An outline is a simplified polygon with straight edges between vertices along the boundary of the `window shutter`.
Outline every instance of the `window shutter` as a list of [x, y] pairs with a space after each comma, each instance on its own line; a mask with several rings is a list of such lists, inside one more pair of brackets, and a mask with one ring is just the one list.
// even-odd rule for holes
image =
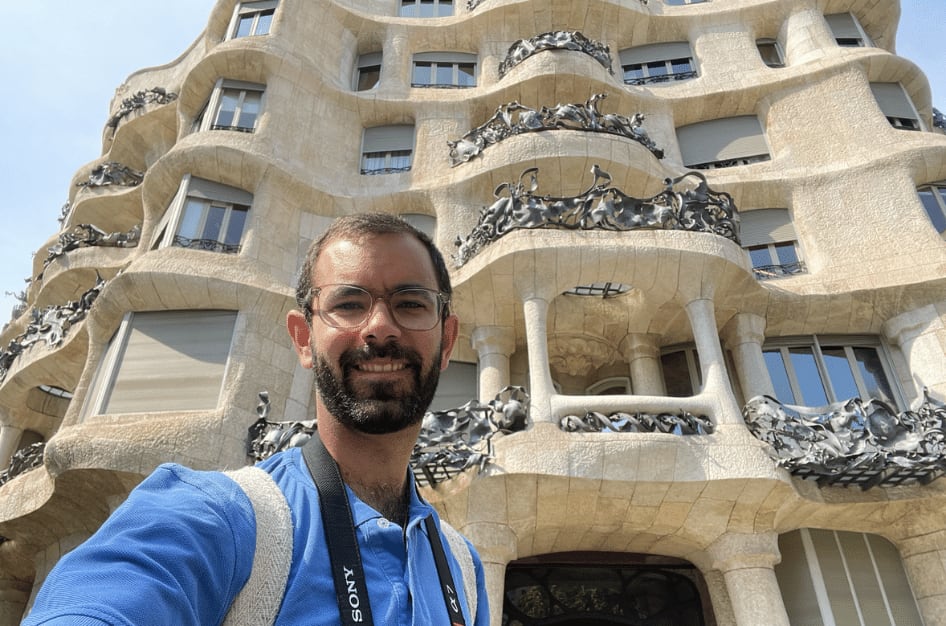
[[881, 110], [885, 116], [917, 120], [918, 116], [909, 98], [903, 89], [900, 83], [871, 83], [870, 88]]
[[863, 39], [864, 36], [859, 26], [855, 17], [850, 13], [827, 14], [825, 18], [833, 35], [836, 39], [849, 38]]
[[447, 369], [441, 372], [439, 384], [430, 410], [443, 410], [456, 408], [472, 400], [478, 399], [477, 363], [451, 361]]
[[188, 187], [187, 196], [238, 205], [248, 206], [252, 205], [253, 198], [252, 194], [243, 190], [216, 182], [196, 177], [191, 177]]
[[620, 65], [644, 64], [648, 62], [663, 61], [680, 58], [692, 58], [692, 53], [689, 42], [671, 42], [652, 44], [626, 49], [619, 52]]
[[382, 52], [373, 52], [360, 55], [358, 59], [357, 66], [360, 69], [371, 67], [380, 66], [382, 61]]
[[413, 146], [414, 126], [400, 125], [396, 126], [381, 126], [364, 129], [363, 153], [374, 152], [385, 152], [399, 150], [412, 150]]
[[413, 58], [415, 62], [459, 63], [476, 63], [478, 57], [474, 54], [457, 52], [423, 52], [415, 54]]
[[796, 235], [788, 209], [772, 208], [747, 211], [740, 213], [741, 223], [741, 240], [744, 247], [792, 241], [798, 240]]
[[104, 400], [101, 414], [213, 409], [217, 406], [232, 339], [236, 317], [236, 311], [161, 311], [135, 313], [121, 354], [111, 377], [111, 388]]
[[239, 13], [242, 14], [267, 10], [276, 8], [278, 3], [277, 0], [259, 0], [257, 1], [243, 2], [239, 8]]
[[741, 116], [697, 123], [678, 128], [677, 133], [684, 164], [690, 166], [712, 162], [731, 160], [770, 154], [758, 117], [752, 116]]

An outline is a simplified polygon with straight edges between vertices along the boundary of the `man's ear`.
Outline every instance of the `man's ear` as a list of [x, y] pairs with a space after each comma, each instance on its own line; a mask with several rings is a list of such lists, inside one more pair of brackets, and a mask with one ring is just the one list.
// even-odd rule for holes
[[457, 316], [451, 314], [444, 320], [443, 327], [443, 333], [441, 345], [441, 361], [440, 366], [442, 370], [446, 369], [450, 359], [451, 354], [458, 336], [459, 326], [459, 320]]
[[292, 309], [287, 315], [286, 323], [289, 334], [300, 363], [304, 368], [309, 369], [313, 368], [313, 358], [311, 346], [311, 329], [305, 318], [305, 316], [300, 310]]

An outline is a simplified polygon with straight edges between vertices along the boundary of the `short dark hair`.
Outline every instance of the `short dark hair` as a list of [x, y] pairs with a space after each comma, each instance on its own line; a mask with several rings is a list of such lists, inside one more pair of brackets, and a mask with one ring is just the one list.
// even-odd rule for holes
[[[393, 215], [381, 213], [362, 213], [337, 218], [323, 234], [310, 246], [298, 277], [296, 288], [296, 303], [305, 314], [307, 321], [311, 323], [311, 307], [312, 271], [323, 249], [331, 242], [341, 239], [358, 239], [370, 236], [393, 234], [406, 234], [414, 237], [422, 243], [428, 252], [436, 275], [439, 291], [449, 299], [452, 294], [452, 287], [448, 270], [444, 258], [430, 237], [401, 218]], [[443, 314], [445, 318], [449, 313], [449, 304], [445, 304]]]

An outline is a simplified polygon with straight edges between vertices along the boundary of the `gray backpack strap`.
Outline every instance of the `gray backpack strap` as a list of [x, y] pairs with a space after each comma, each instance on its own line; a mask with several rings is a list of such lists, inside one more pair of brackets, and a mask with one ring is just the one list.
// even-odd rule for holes
[[225, 473], [245, 491], [252, 504], [256, 520], [256, 544], [251, 574], [242, 590], [237, 594], [223, 623], [227, 626], [273, 625], [280, 609], [292, 560], [293, 542], [293, 529], [290, 510], [285, 496], [268, 473], [256, 467], [246, 467]]
[[470, 612], [471, 623], [475, 622], [478, 605], [476, 575], [473, 558], [467, 541], [460, 533], [449, 524], [441, 519], [440, 524], [440, 529], [461, 569], [462, 573], [464, 591]]

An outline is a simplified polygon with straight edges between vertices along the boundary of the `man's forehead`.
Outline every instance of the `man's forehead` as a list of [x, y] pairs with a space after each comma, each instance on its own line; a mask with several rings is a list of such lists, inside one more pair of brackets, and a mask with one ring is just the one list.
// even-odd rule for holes
[[373, 272], [369, 270], [370, 265], [377, 265], [380, 258], [386, 260], [380, 269], [404, 275], [407, 279], [404, 284], [422, 284], [432, 278], [436, 281], [436, 273], [430, 256], [423, 243], [409, 233], [369, 233], [362, 234], [338, 236], [323, 243], [322, 249], [313, 267], [313, 278], [317, 285], [319, 280], [331, 279], [338, 280], [341, 275], [355, 275], [373, 278]]

